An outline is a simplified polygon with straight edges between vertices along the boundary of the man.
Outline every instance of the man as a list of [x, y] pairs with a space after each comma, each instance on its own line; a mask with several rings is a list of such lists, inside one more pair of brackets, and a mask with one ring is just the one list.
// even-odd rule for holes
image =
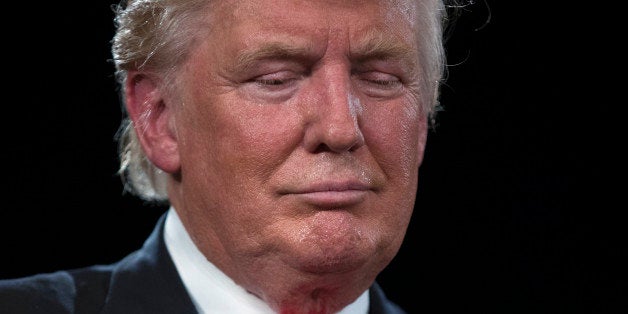
[[147, 313], [398, 313], [404, 312], [387, 298], [374, 280], [396, 254], [402, 242], [412, 213], [429, 123], [435, 111], [444, 62], [442, 36], [443, 3], [435, 0], [327, 1], [269, 0], [209, 1], [196, 0], [135, 0], [118, 9], [116, 19], [118, 28], [113, 41], [113, 54], [129, 119], [123, 126], [121, 141], [121, 172], [129, 189], [146, 200], [167, 201], [171, 206], [143, 247], [118, 263], [0, 282], [0, 303], [11, 312], [48, 313], [64, 312]]

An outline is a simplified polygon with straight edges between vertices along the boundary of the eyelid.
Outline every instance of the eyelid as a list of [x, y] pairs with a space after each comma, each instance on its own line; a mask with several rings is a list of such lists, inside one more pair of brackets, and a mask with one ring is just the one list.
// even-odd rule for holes
[[255, 77], [266, 75], [270, 75], [285, 72], [289, 72], [300, 73], [305, 71], [306, 69], [305, 65], [297, 61], [288, 59], [286, 60], [279, 58], [268, 58], [264, 59], [260, 59], [255, 61], [248, 61], [251, 63], [245, 66], [238, 67], [237, 71], [232, 71], [244, 79], [251, 79]]
[[376, 83], [382, 83], [387, 82], [393, 84], [403, 83], [402, 82], [401, 78], [393, 74], [388, 73], [379, 71], [366, 71], [357, 74], [360, 78], [366, 81]]
[[262, 88], [281, 88], [289, 86], [293, 83], [300, 79], [303, 75], [290, 71], [280, 71], [273, 73], [265, 74], [258, 76], [252, 78], [248, 81], [253, 82]]
[[385, 99], [399, 96], [404, 91], [404, 85], [402, 80], [399, 76], [389, 73], [371, 70], [369, 71], [358, 72], [353, 75], [355, 84], [365, 95], [376, 98], [381, 98]]
[[397, 77], [400, 81], [404, 81], [410, 76], [413, 71], [411, 67], [406, 67], [403, 63], [398, 60], [390, 59], [370, 59], [363, 62], [353, 64], [352, 68], [352, 72], [355, 74], [381, 73], [383, 75], [391, 75]]
[[291, 97], [297, 89], [300, 80], [304, 74], [290, 70], [280, 70], [275, 72], [263, 73], [259, 75], [254, 75], [245, 80], [242, 85], [242, 92], [253, 100], [262, 103], [276, 103], [285, 101]]

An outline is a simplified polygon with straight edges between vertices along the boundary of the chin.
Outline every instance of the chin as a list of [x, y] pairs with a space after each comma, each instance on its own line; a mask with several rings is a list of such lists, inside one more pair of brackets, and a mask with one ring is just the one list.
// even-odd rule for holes
[[386, 225], [365, 221], [346, 211], [322, 211], [297, 223], [290, 224], [291, 232], [285, 232], [291, 236], [285, 239], [288, 243], [282, 247], [287, 248], [283, 255], [284, 262], [294, 269], [304, 273], [325, 275], [329, 274], [350, 273], [354, 271], [362, 272], [383, 267], [396, 251], [392, 248], [399, 246], [394, 237], [387, 236], [392, 232], [384, 232], [390, 229]]
[[310, 255], [302, 256], [296, 260], [296, 266], [300, 271], [311, 274], [316, 274], [321, 275], [330, 274], [347, 273], [365, 268], [366, 265], [373, 262], [371, 254], [352, 252], [344, 252], [340, 253], [336, 252], [327, 252], [314, 255]]
[[345, 273], [364, 269], [377, 265], [383, 252], [377, 250], [382, 247], [375, 244], [377, 242], [364, 236], [364, 234], [355, 230], [344, 230], [344, 232], [323, 235], [317, 234], [306, 239], [302, 239], [297, 245], [296, 250], [293, 255], [292, 266], [303, 272], [314, 274], [332, 274]]

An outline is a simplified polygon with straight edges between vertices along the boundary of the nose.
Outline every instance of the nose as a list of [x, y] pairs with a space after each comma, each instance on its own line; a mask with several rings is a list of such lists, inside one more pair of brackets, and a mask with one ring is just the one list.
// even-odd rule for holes
[[361, 120], [363, 108], [359, 98], [352, 93], [350, 74], [342, 70], [328, 71], [315, 82], [311, 95], [312, 102], [308, 109], [310, 118], [305, 131], [304, 139], [305, 147], [311, 152], [329, 151], [337, 153], [352, 151], [364, 145], [365, 141], [361, 128]]

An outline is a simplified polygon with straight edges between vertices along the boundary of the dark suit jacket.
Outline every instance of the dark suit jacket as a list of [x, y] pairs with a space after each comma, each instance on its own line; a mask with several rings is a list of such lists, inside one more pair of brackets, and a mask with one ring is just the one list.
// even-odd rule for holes
[[[178, 314], [197, 313], [195, 308], [178, 274], [165, 245], [163, 234], [165, 215], [160, 218], [156, 227], [141, 249], [132, 253], [120, 261], [110, 265], [98, 265], [79, 269], [60, 271], [47, 274], [40, 274], [18, 279], [0, 280], [0, 313], [6, 314], [23, 313], [42, 314], [71, 313], [113, 313], [128, 314], [157, 313]], [[389, 313], [400, 314], [405, 312], [387, 299], [380, 287], [375, 283], [370, 290], [370, 313]]]

